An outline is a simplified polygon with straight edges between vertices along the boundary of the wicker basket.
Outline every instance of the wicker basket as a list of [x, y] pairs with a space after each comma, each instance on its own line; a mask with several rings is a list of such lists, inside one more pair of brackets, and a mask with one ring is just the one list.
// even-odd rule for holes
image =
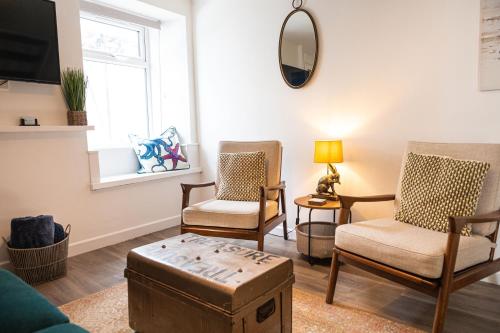
[[71, 225], [67, 225], [65, 232], [65, 239], [55, 244], [40, 248], [22, 249], [11, 248], [5, 237], [4, 240], [6, 242], [10, 260], [15, 269], [16, 274], [29, 284], [33, 285], [53, 280], [66, 275], [67, 269], [67, 264], [69, 237], [71, 230]]
[[[324, 258], [332, 258], [333, 250], [335, 243], [335, 231], [337, 224], [326, 222], [311, 222], [311, 256], [317, 258], [323, 259]], [[298, 252], [308, 255], [308, 222], [302, 223], [296, 226], [297, 248]]]
[[87, 126], [88, 122], [87, 121], [87, 115], [86, 111], [68, 111], [67, 115], [68, 119], [68, 125], [73, 126]]

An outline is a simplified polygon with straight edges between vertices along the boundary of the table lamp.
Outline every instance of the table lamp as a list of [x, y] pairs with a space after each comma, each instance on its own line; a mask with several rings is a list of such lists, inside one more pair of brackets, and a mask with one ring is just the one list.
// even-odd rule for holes
[[335, 140], [331, 141], [315, 141], [314, 163], [327, 163], [327, 175], [320, 178], [316, 190], [317, 194], [313, 194], [313, 198], [320, 198], [330, 200], [338, 200], [338, 196], [335, 192], [334, 185], [336, 183], [340, 184], [340, 175], [335, 167], [332, 163], [343, 163], [343, 148], [341, 140]]

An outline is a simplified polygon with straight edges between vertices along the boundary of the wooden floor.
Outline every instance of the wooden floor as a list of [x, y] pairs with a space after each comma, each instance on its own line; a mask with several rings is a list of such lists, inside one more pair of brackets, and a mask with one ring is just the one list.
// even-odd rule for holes
[[[431, 328], [434, 310], [434, 299], [393, 283], [373, 276], [349, 266], [342, 266], [335, 298], [335, 302], [361, 309], [426, 330]], [[74, 257], [70, 258], [67, 277], [38, 286], [37, 288], [57, 306], [99, 291], [125, 281], [123, 274], [127, 252], [133, 248], [173, 236], [179, 233], [178, 228], [172, 228]], [[446, 325], [446, 332], [460, 333], [465, 332], [496, 333], [500, 332], [500, 286], [479, 282], [461, 290], [451, 296]], [[311, 267], [296, 251], [295, 241], [285, 241], [279, 237], [268, 234], [265, 241], [265, 251], [292, 258], [295, 264], [294, 269], [296, 277], [295, 287], [324, 296], [326, 288], [329, 269], [329, 263], [318, 264]], [[256, 243], [248, 241], [234, 241], [250, 248], [256, 248]]]

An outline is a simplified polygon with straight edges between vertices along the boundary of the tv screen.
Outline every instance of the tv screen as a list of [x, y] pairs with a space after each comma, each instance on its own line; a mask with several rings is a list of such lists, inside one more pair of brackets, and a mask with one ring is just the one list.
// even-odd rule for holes
[[60, 84], [60, 72], [55, 3], [47, 0], [0, 0], [0, 79], [4, 80], [27, 81], [45, 83]]

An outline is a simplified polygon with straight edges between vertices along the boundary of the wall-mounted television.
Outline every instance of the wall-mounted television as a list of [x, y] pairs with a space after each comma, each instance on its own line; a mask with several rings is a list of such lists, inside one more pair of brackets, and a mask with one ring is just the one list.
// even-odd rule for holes
[[60, 84], [60, 71], [56, 15], [55, 2], [47, 0], [0, 0], [0, 80], [26, 81], [43, 83]]

